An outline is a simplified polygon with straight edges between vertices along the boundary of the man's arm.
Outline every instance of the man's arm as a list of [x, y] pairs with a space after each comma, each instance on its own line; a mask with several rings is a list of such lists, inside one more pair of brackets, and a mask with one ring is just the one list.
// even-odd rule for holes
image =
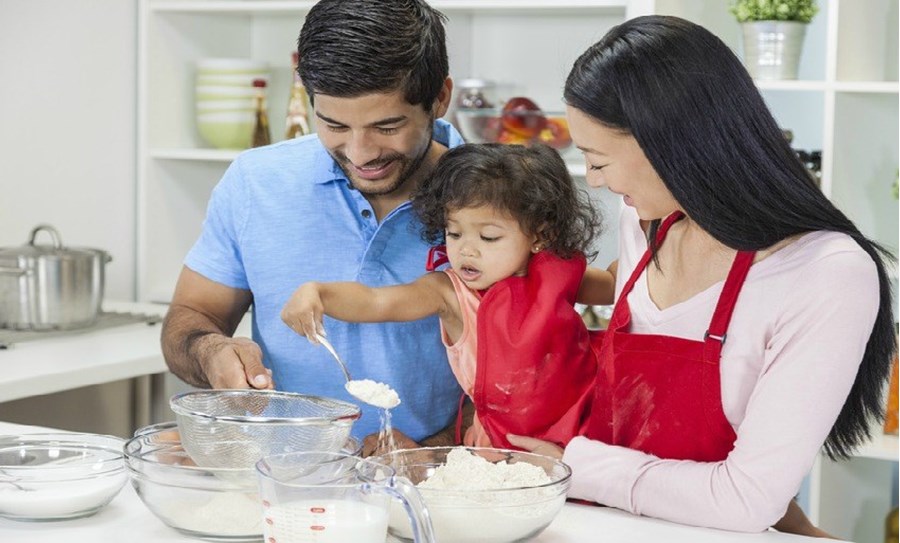
[[272, 388], [272, 382], [268, 372], [262, 364], [261, 350], [250, 338], [237, 338], [231, 337], [252, 302], [252, 294], [246, 290], [230, 288], [210, 280], [184, 266], [179, 277], [172, 302], [163, 323], [161, 338], [162, 350], [169, 369], [177, 376], [191, 385], [206, 388]]

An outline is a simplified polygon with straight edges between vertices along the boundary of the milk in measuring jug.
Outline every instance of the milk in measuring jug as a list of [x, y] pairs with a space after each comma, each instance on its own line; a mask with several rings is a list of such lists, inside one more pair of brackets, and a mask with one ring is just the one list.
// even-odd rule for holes
[[387, 507], [369, 504], [361, 501], [343, 500], [324, 501], [305, 500], [279, 504], [272, 504], [265, 509], [265, 518], [264, 529], [266, 541], [276, 543], [348, 543], [384, 543], [386, 537], [388, 522]]

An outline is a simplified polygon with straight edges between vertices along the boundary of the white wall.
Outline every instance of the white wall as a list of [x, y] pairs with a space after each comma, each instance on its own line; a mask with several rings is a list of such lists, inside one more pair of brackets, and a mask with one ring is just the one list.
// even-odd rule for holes
[[0, 0], [0, 248], [24, 244], [32, 227], [44, 221], [58, 228], [65, 245], [93, 247], [109, 251], [114, 260], [107, 266], [106, 299], [134, 299], [134, 233], [136, 45], [137, 7], [135, 0]]

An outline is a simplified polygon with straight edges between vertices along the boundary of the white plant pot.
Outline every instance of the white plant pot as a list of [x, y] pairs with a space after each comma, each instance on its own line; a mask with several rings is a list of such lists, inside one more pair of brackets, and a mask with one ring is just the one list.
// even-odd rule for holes
[[744, 63], [753, 78], [760, 80], [790, 80], [797, 79], [798, 67], [807, 24], [793, 21], [759, 21], [742, 23], [744, 54]]

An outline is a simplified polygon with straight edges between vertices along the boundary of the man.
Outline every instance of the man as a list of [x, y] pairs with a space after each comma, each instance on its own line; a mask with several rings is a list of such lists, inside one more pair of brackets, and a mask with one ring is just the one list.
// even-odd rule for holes
[[[244, 152], [233, 162], [213, 192], [200, 238], [186, 258], [162, 332], [163, 351], [171, 371], [194, 386], [218, 388], [273, 388], [354, 401], [343, 388], [344, 377], [327, 351], [298, 335], [282, 322], [279, 313], [295, 288], [305, 282], [351, 280], [377, 286], [408, 282], [423, 274], [428, 250], [407, 200], [447, 148], [463, 143], [458, 133], [440, 118], [447, 110], [452, 92], [442, 15], [420, 0], [322, 0], [309, 10], [298, 40], [299, 71], [313, 103], [318, 134]], [[447, 364], [436, 317], [410, 323], [350, 324], [328, 319], [324, 325], [329, 338], [355, 378], [386, 382], [399, 393], [402, 403], [392, 411], [393, 424], [415, 442], [438, 444], [444, 440], [425, 440], [452, 424], [461, 392]], [[363, 416], [353, 428], [358, 438], [379, 430], [379, 410], [363, 405]], [[249, 306], [253, 305], [253, 339], [231, 337]]]

